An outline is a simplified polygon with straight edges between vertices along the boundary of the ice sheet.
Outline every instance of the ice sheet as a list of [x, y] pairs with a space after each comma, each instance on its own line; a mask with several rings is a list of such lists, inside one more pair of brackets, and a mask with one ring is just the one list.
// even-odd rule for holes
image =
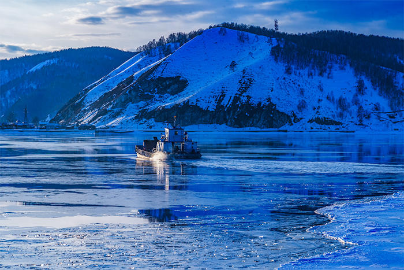
[[[349, 134], [327, 134], [212, 132], [192, 133], [192, 138], [197, 141], [203, 155], [201, 160], [151, 162], [135, 158], [135, 146], [160, 132], [135, 132], [129, 136], [96, 136], [90, 133], [46, 133], [4, 132], [0, 137], [0, 268], [50, 268], [67, 269], [72, 267], [85, 268], [137, 268], [240, 268], [273, 269], [292, 261], [303, 265], [303, 258], [318, 258], [324, 254], [326, 263], [336, 262], [336, 266], [349, 265], [349, 260], [366, 258], [365, 251], [360, 249], [368, 240], [356, 226], [366, 225], [377, 241], [395, 242], [393, 230], [366, 223], [374, 216], [363, 215], [370, 209], [377, 209], [368, 198], [380, 198], [381, 194], [398, 193], [403, 187], [403, 137], [391, 134], [376, 136]], [[396, 198], [382, 197], [383, 211], [392, 209], [399, 212], [402, 195]], [[356, 220], [352, 213], [361, 217], [348, 238], [338, 233], [339, 227], [326, 227], [340, 224], [343, 229]], [[330, 223], [327, 216], [315, 213], [316, 209], [334, 205], [326, 209], [339, 223]], [[370, 251], [378, 255], [387, 246], [383, 243]], [[402, 255], [402, 248], [391, 246], [390, 251], [398, 256]], [[374, 265], [396, 266], [393, 261]], [[350, 201], [359, 207], [341, 206]], [[369, 203], [367, 210], [359, 211], [364, 203]], [[348, 223], [339, 217], [348, 217]], [[403, 228], [396, 226], [397, 234]]]
[[337, 239], [342, 242], [348, 245], [353, 245], [350, 249], [332, 253], [328, 253], [312, 258], [302, 259], [296, 262], [284, 266], [282, 269], [337, 269], [342, 268], [365, 269], [379, 269], [383, 268], [404, 269], [404, 192], [399, 192], [393, 195], [384, 197], [377, 199], [369, 199], [344, 203], [339, 203], [317, 210], [318, 214], [325, 215], [330, 218], [331, 222], [326, 225], [315, 227], [309, 230], [325, 237]]

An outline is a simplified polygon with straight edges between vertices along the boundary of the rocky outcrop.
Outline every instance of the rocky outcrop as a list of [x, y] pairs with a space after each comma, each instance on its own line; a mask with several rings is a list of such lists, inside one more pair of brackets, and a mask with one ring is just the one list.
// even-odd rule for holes
[[168, 108], [161, 108], [157, 110], [150, 111], [144, 110], [137, 115], [138, 120], [153, 118], [156, 122], [164, 122], [171, 118], [176, 115], [179, 123], [184, 126], [198, 124], [209, 124], [213, 123], [221, 125], [225, 124], [230, 127], [239, 128], [247, 127], [270, 128], [280, 128], [287, 124], [291, 124], [292, 120], [290, 116], [276, 109], [275, 105], [271, 103], [266, 105], [260, 105], [255, 106], [251, 104], [239, 103], [235, 101], [230, 106], [226, 107], [222, 105], [218, 105], [214, 111], [205, 110], [195, 105], [191, 105], [187, 102], [183, 104], [179, 104]]

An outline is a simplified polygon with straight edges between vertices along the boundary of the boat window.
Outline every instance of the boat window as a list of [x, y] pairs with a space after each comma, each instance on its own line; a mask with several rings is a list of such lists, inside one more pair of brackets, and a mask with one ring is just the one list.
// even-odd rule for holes
[[175, 131], [175, 135], [178, 135], [178, 131]]

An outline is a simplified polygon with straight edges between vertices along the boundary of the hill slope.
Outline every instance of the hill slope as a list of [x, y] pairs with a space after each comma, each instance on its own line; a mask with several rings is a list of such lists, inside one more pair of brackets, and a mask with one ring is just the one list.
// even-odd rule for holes
[[[403, 73], [394, 70], [388, 71], [395, 87], [392, 95], [387, 93], [364, 73], [357, 72], [351, 60], [343, 55], [337, 55], [327, 52], [315, 51], [305, 65], [295, 61], [300, 55], [296, 55], [291, 59], [287, 57], [300, 50], [296, 44], [292, 46], [283, 40], [224, 28], [212, 28], [186, 43], [169, 56], [156, 53], [140, 53], [100, 81], [85, 89], [67, 104], [55, 117], [54, 121], [66, 123], [92, 123], [98, 126], [141, 127], [159, 126], [176, 115], [182, 125], [215, 124], [238, 128], [242, 127], [277, 128], [296, 130], [318, 129], [333, 130], [354, 130], [361, 129], [390, 130], [403, 128], [403, 110], [401, 101], [397, 102], [395, 95], [403, 96]], [[314, 60], [322, 63], [317, 65]]]
[[46, 118], [48, 114], [55, 115], [58, 110], [70, 99], [86, 86], [102, 77], [121, 63], [134, 55], [134, 53], [126, 52], [110, 48], [94, 47], [89, 48], [77, 49], [72, 49], [55, 52], [17, 58], [9, 60], [0, 60], [0, 122], [10, 120], [10, 114], [14, 114], [14, 118], [22, 120], [25, 106], [27, 106], [30, 120], [36, 117], [40, 119]]

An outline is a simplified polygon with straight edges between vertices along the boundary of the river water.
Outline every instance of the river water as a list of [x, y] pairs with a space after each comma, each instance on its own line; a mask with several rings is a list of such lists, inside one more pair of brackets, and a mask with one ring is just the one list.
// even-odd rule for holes
[[312, 133], [238, 132], [202, 132], [190, 133], [190, 137], [197, 141], [203, 155], [202, 160], [153, 162], [136, 159], [135, 144], [141, 144], [143, 139], [159, 136], [159, 132], [136, 132], [132, 134], [116, 136], [96, 136], [91, 132], [0, 132], [0, 268], [7, 268], [121, 268], [125, 269], [154, 268], [243, 268], [272, 269], [309, 258], [350, 249], [356, 244], [339, 237], [326, 237], [330, 234], [318, 233], [331, 219], [317, 210], [343, 202], [353, 202], [387, 196], [404, 190], [404, 136], [400, 134]]

